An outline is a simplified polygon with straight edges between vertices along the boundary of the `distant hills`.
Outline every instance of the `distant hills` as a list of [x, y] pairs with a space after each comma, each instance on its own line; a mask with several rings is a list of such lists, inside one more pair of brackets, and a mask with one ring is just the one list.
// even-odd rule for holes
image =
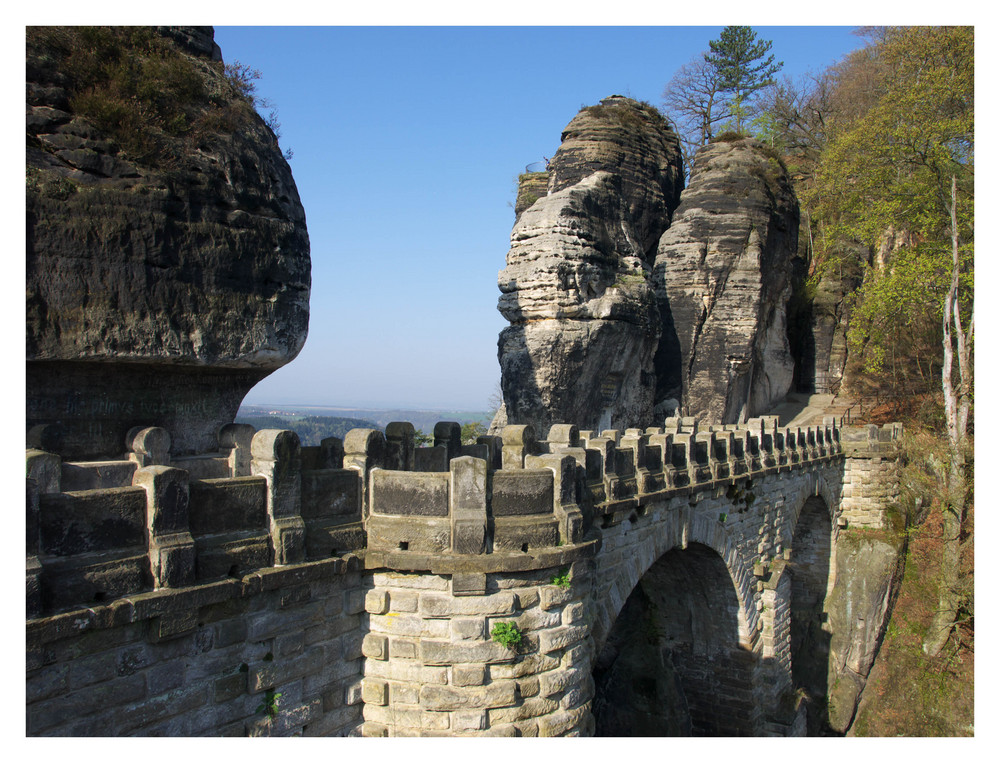
[[326, 437], [344, 437], [347, 432], [354, 428], [384, 429], [387, 424], [394, 421], [409, 421], [417, 429], [429, 435], [433, 432], [434, 425], [440, 421], [454, 421], [460, 424], [481, 423], [488, 426], [494, 416], [492, 412], [408, 410], [402, 409], [364, 409], [311, 406], [241, 406], [235, 422], [253, 425], [257, 430], [270, 428], [291, 429], [297, 433], [303, 446], [317, 445]]

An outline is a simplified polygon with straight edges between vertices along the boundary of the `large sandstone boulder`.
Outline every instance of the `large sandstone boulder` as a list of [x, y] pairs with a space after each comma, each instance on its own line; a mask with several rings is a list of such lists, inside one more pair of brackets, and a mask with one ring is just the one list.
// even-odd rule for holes
[[653, 364], [659, 329], [655, 298], [649, 279], [656, 241], [668, 224], [682, 184], [681, 156], [676, 135], [655, 108], [615, 95], [580, 112], [565, 130], [561, 147], [550, 163], [547, 193], [522, 210], [512, 232], [506, 267], [499, 275], [500, 298], [498, 308], [511, 325], [500, 333], [499, 350], [504, 405], [499, 416], [511, 424], [532, 424], [543, 437], [553, 423], [572, 422], [586, 429], [631, 426], [651, 420], [654, 387]]
[[655, 360], [657, 415], [667, 415], [679, 408], [682, 414], [722, 423], [739, 423], [768, 411], [789, 392], [794, 372], [787, 336], [786, 305], [791, 293], [791, 260], [796, 250], [799, 216], [798, 205], [781, 160], [761, 142], [738, 138], [705, 146], [696, 155], [690, 178], [670, 228], [660, 237], [653, 274], [663, 330]]
[[226, 74], [210, 28], [28, 28], [27, 36], [27, 277], [26, 290], [27, 422], [40, 446], [77, 458], [120, 454], [130, 427], [159, 425], [170, 431], [175, 455], [214, 449], [218, 427], [233, 420], [242, 398], [256, 382], [297, 356], [307, 334], [310, 281], [309, 245], [303, 210], [291, 174], [273, 133]]

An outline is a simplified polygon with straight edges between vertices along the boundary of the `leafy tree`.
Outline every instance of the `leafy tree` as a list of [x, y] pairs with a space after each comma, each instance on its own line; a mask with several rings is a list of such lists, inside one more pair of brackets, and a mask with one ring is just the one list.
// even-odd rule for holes
[[477, 438], [487, 433], [487, 427], [480, 421], [464, 423], [461, 428], [461, 442], [466, 445], [476, 444]]
[[718, 39], [709, 42], [710, 52], [704, 54], [704, 59], [717, 73], [721, 91], [733, 94], [729, 107], [735, 120], [735, 131], [742, 132], [750, 114], [750, 99], [755, 93], [773, 82], [773, 76], [783, 67], [783, 62], [775, 62], [773, 54], [769, 54], [773, 42], [758, 39], [756, 34], [749, 26], [726, 26]]
[[864, 242], [877, 255], [867, 269], [848, 336], [852, 348], [870, 375], [894, 374], [901, 363], [921, 362], [919, 348], [927, 348], [939, 370], [948, 447], [940, 475], [944, 530], [940, 596], [936, 617], [923, 646], [929, 655], [936, 655], [946, 643], [966, 594], [959, 576], [962, 527], [970, 488], [973, 336], [974, 44], [972, 27], [881, 29], [870, 49], [869, 105], [862, 100], [855, 115], [841, 121], [823, 153], [815, 185], [805, 198], [828, 222], [831, 236]]

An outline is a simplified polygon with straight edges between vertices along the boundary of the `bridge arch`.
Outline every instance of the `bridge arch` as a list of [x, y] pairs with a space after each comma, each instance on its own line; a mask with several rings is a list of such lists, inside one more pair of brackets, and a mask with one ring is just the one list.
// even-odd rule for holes
[[739, 553], [739, 547], [729, 528], [714, 515], [696, 513], [688, 506], [666, 512], [659, 522], [623, 533], [615, 546], [626, 547], [633, 563], [622, 565], [607, 593], [605, 608], [611, 622], [595, 634], [594, 678], [595, 684], [594, 715], [597, 735], [685, 736], [690, 735], [750, 735], [758, 731], [760, 710], [753, 700], [759, 645], [755, 592], [756, 578]]
[[790, 620], [789, 625], [789, 646], [792, 685], [806, 696], [807, 727], [809, 735], [819, 735], [829, 729], [826, 705], [832, 632], [829, 621], [827, 600], [835, 585], [836, 521], [837, 507], [836, 496], [821, 475], [815, 474], [812, 489], [799, 497], [789, 517], [790, 523], [787, 572], [791, 578], [788, 590]]

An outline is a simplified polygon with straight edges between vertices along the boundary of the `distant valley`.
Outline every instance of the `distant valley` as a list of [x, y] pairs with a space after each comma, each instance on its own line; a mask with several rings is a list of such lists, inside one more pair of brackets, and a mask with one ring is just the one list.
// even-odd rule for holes
[[343, 437], [350, 430], [356, 428], [384, 429], [387, 424], [394, 421], [409, 421], [419, 431], [428, 435], [432, 434], [434, 426], [438, 421], [454, 421], [462, 425], [479, 423], [486, 429], [494, 416], [491, 411], [455, 411], [388, 409], [368, 409], [325, 406], [254, 405], [240, 407], [235, 422], [250, 424], [259, 430], [267, 428], [286, 428], [297, 432], [303, 446], [317, 445], [326, 437]]

